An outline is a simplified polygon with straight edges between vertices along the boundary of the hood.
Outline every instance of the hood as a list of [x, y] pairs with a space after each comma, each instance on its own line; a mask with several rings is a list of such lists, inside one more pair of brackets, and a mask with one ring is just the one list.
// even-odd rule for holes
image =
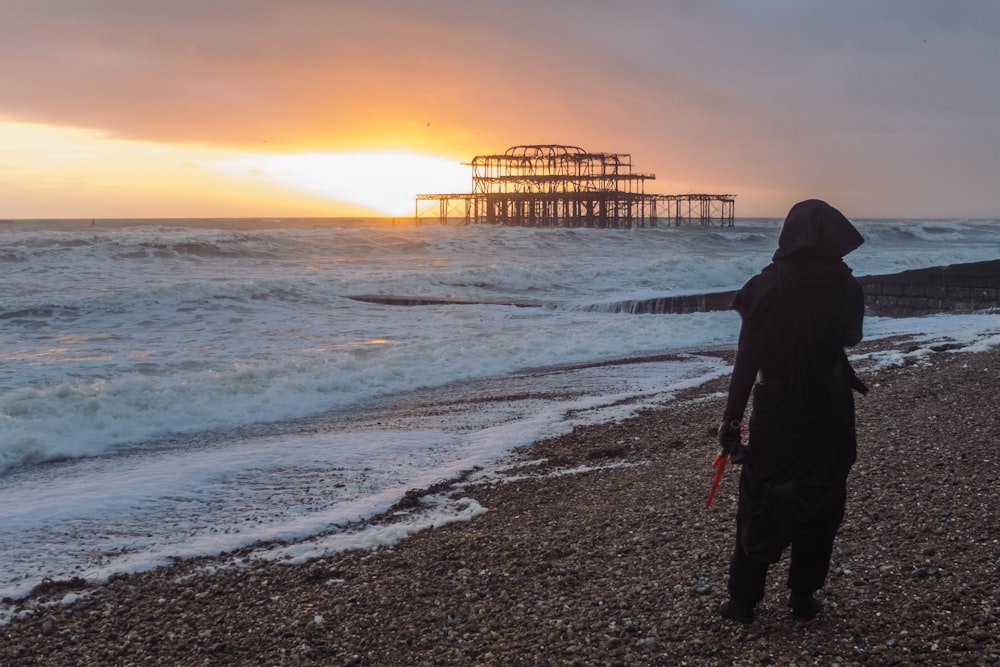
[[825, 202], [817, 199], [810, 199], [795, 204], [790, 210], [784, 221], [779, 238], [778, 248], [772, 257], [775, 261], [791, 257], [808, 257], [841, 258], [853, 251], [863, 243], [864, 239], [858, 231], [842, 213]]

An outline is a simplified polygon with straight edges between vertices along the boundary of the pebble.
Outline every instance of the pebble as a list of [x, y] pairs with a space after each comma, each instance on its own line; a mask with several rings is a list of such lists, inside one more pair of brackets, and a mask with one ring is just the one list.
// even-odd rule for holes
[[[716, 614], [732, 546], [737, 475], [727, 472], [711, 510], [703, 508], [715, 442], [703, 434], [720, 413], [726, 377], [634, 418], [585, 428], [532, 445], [523, 458], [550, 461], [533, 467], [539, 478], [461, 489], [490, 511], [470, 521], [418, 533], [393, 548], [324, 557], [322, 573], [303, 566], [253, 561], [252, 568], [226, 569], [223, 558], [183, 561], [81, 591], [62, 591], [52, 598], [17, 602], [17, 614], [0, 632], [0, 665], [44, 664], [53, 667], [86, 664], [410, 664], [414, 665], [599, 664], [657, 665], [668, 664], [895, 664], [947, 662], [992, 664], [1000, 659], [996, 542], [969, 539], [996, 534], [989, 501], [1000, 496], [1000, 460], [979, 455], [983, 434], [991, 431], [996, 407], [981, 392], [995, 381], [984, 369], [1000, 367], [1000, 352], [936, 354], [933, 364], [858, 371], [874, 389], [858, 402], [859, 457], [850, 481], [847, 514], [836, 544], [834, 575], [821, 593], [825, 610], [809, 624], [791, 622], [786, 605], [787, 558], [774, 566], [755, 622], [748, 627], [732, 623]], [[644, 464], [543, 477], [586, 464], [616, 440], [627, 441], [622, 460]], [[947, 532], [934, 534], [934, 517], [949, 516]], [[71, 606], [57, 604], [69, 593], [77, 596]], [[206, 575], [206, 561], [219, 565]], [[919, 440], [907, 436], [921, 428]]]

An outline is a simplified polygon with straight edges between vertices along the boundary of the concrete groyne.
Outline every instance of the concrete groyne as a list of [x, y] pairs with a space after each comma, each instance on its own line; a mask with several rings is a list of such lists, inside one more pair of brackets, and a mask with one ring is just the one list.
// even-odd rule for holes
[[[1000, 307], [1000, 260], [978, 262], [911, 270], [893, 274], [859, 276], [865, 295], [866, 314], [891, 317], [907, 317], [949, 312], [976, 312]], [[728, 310], [737, 292], [733, 290], [715, 292], [666, 296], [597, 304], [581, 308], [588, 311], [621, 312], [635, 314], [672, 314]], [[484, 304], [523, 307], [558, 307], [558, 304], [528, 299], [436, 296], [357, 295], [348, 298], [384, 305], [402, 306]]]
[[[974, 312], [1000, 307], [1000, 260], [987, 261], [911, 270], [893, 274], [858, 276], [864, 289], [867, 314], [891, 317], [915, 316], [946, 312]], [[659, 297], [622, 303], [606, 310], [644, 314], [686, 313], [725, 310], [729, 308], [737, 291], [722, 291], [709, 293]]]
[[943, 312], [974, 312], [1000, 307], [1000, 260], [978, 262], [911, 270], [895, 274], [862, 276], [858, 278], [864, 287], [866, 308], [870, 314], [893, 317], [921, 315]]

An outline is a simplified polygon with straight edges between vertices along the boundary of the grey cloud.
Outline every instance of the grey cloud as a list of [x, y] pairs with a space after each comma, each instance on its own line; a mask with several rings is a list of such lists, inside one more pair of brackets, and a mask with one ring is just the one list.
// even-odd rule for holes
[[[455, 130], [507, 138], [513, 128], [534, 127], [539, 138], [635, 152], [666, 181], [682, 170], [692, 179], [724, 180], [749, 189], [783, 181], [795, 184], [846, 180], [845, 191], [865, 190], [860, 174], [869, 182], [866, 206], [950, 181], [946, 169], [920, 165], [917, 184], [892, 172], [941, 154], [968, 156], [953, 191], [964, 197], [998, 166], [1000, 151], [1000, 3], [968, 0], [840, 0], [826, 3], [795, 0], [622, 0], [504, 0], [272, 0], [6, 0], [0, 31], [0, 118], [92, 127], [126, 138], [255, 143], [262, 135], [289, 139], [321, 125], [347, 130], [372, 119], [363, 108], [367, 100], [383, 98], [415, 117], [427, 116]], [[886, 185], [878, 193], [869, 181], [880, 179]], [[698, 147], [715, 145], [712, 155]]]

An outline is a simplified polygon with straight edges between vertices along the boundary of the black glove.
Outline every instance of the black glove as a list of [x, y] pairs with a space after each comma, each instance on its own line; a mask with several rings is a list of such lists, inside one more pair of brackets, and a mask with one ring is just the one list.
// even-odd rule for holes
[[718, 432], [718, 440], [723, 453], [727, 455], [731, 455], [735, 452], [739, 452], [741, 445], [741, 439], [742, 427], [739, 419], [725, 418], [719, 427]]

